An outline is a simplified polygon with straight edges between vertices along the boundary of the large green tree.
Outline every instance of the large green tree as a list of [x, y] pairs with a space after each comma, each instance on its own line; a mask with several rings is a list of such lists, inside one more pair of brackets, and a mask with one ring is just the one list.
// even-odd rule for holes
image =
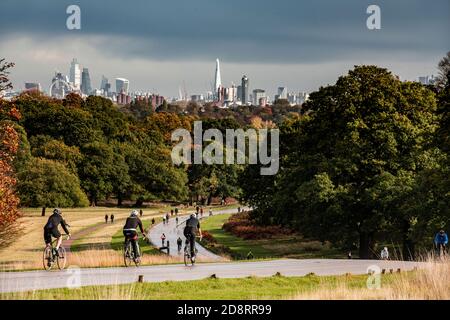
[[[357, 66], [346, 75], [339, 78], [335, 85], [324, 87], [311, 94], [309, 100], [303, 107], [304, 117], [289, 122], [282, 127], [281, 144], [281, 172], [267, 190], [273, 194], [263, 194], [266, 201], [259, 205], [260, 195], [253, 204], [258, 207], [261, 215], [270, 216], [279, 223], [290, 225], [311, 236], [340, 243], [344, 246], [358, 245], [360, 257], [367, 258], [373, 255], [374, 246], [379, 235], [390, 224], [402, 225], [398, 232], [404, 240], [404, 245], [408, 247], [410, 228], [416, 217], [405, 214], [400, 205], [394, 208], [387, 205], [379, 191], [388, 188], [405, 188], [404, 193], [408, 193], [408, 182], [427, 166], [426, 157], [431, 147], [427, 142], [436, 129], [436, 102], [433, 92], [417, 83], [402, 82], [385, 69], [374, 66]], [[252, 198], [246, 190], [247, 198]], [[401, 204], [403, 200], [396, 199]]]

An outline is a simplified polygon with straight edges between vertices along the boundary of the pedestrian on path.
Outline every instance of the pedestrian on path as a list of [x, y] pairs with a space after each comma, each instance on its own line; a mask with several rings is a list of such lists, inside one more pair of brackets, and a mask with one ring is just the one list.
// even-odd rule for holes
[[169, 223], [169, 220], [170, 216], [168, 212], [166, 215], [166, 223]]
[[165, 245], [166, 236], [163, 232], [161, 236], [162, 243], [162, 247], [166, 246]]
[[171, 211], [170, 215], [173, 216], [174, 214], [174, 210], [172, 208]]
[[178, 208], [175, 208], [175, 215], [178, 216]]
[[105, 218], [105, 223], [109, 222], [108, 221], [108, 215], [106, 214], [104, 218]]
[[115, 219], [114, 214], [111, 214], [110, 219], [112, 224], [113, 222], [114, 224], [114, 217]]
[[152, 218], [151, 223], [153, 226], [155, 224], [155, 220], [156, 219]]
[[141, 218], [143, 215], [143, 211], [141, 208], [139, 212], [140, 216]]
[[166, 223], [166, 220], [164, 216], [163, 218], [163, 225], [167, 224]]
[[178, 237], [177, 242], [178, 249], [178, 253], [180, 253], [182, 248], [182, 241], [181, 237]]

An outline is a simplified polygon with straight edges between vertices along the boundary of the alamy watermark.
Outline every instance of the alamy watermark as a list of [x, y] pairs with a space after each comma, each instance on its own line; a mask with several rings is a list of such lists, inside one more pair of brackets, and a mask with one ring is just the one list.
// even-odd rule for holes
[[366, 13], [371, 15], [366, 19], [366, 25], [369, 30], [380, 30], [381, 28], [381, 10], [379, 6], [377, 5], [371, 5], [367, 7]]
[[66, 22], [66, 26], [68, 30], [80, 30], [81, 28], [81, 10], [79, 6], [77, 5], [71, 5], [67, 7], [66, 12], [66, 13], [70, 15], [68, 16]]
[[[279, 129], [249, 129], [245, 131], [242, 129], [225, 129], [225, 143], [223, 133], [217, 129], [208, 129], [203, 132], [202, 121], [194, 121], [193, 139], [187, 129], [178, 129], [173, 132], [171, 138], [173, 142], [179, 142], [173, 147], [171, 155], [174, 165], [187, 164], [259, 164], [263, 165], [260, 170], [260, 175], [275, 175], [279, 169]], [[210, 142], [203, 148], [203, 141]]]

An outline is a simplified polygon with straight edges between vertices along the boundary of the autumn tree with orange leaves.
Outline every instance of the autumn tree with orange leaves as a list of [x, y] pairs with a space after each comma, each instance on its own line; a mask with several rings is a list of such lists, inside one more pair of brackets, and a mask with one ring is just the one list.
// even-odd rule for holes
[[14, 66], [14, 64], [4, 62], [4, 59], [0, 59], [0, 248], [11, 241], [10, 232], [15, 225], [15, 221], [19, 218], [20, 214], [18, 210], [19, 200], [15, 192], [16, 180], [13, 165], [13, 161], [19, 146], [19, 138], [18, 134], [14, 128], [14, 122], [20, 119], [20, 114], [12, 102], [9, 102], [2, 99], [2, 92], [12, 87], [8, 77], [8, 69]]

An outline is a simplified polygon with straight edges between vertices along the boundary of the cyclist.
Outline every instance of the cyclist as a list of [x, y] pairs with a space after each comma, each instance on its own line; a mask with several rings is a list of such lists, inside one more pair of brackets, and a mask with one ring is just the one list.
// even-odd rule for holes
[[137, 228], [139, 227], [140, 230], [144, 238], [146, 237], [142, 223], [138, 216], [138, 214], [137, 210], [133, 210], [130, 215], [126, 220], [126, 222], [123, 228], [123, 232], [125, 239], [125, 243], [127, 240], [131, 241], [134, 253], [135, 253], [136, 258], [140, 258], [140, 253], [138, 249], [137, 243], [136, 241], [138, 237]]
[[446, 252], [446, 247], [448, 243], [448, 236], [445, 232], [444, 230], [440, 230], [436, 235], [434, 241], [439, 256], [441, 253], [441, 249], [442, 247], [443, 251], [444, 256]]
[[70, 237], [70, 233], [68, 229], [68, 225], [62, 217], [62, 212], [59, 208], [55, 208], [52, 215], [49, 218], [47, 222], [44, 227], [44, 239], [46, 246], [51, 246], [52, 241], [52, 237], [56, 238], [57, 242], [56, 246], [53, 251], [53, 256], [58, 256], [58, 250], [62, 243], [62, 236], [58, 229], [58, 226], [61, 225], [65, 233]]
[[186, 237], [186, 245], [190, 242], [191, 254], [192, 259], [195, 259], [195, 239], [197, 232], [199, 235], [201, 240], [202, 234], [200, 226], [199, 220], [197, 219], [195, 214], [191, 214], [190, 218], [186, 221], [186, 225], [183, 232], [185, 237]]

